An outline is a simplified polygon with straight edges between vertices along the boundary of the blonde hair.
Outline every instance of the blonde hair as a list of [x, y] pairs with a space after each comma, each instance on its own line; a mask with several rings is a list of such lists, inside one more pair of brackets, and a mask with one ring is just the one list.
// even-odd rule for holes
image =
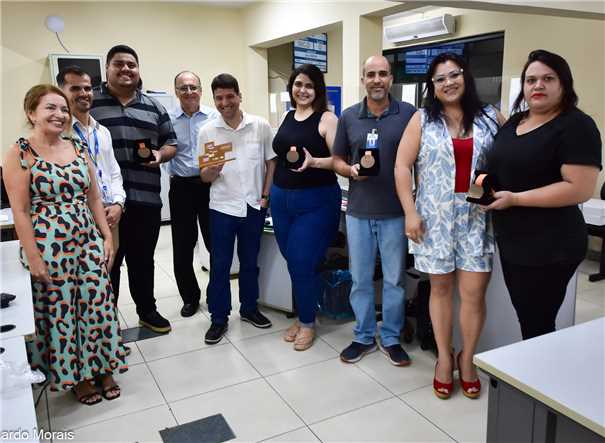
[[30, 119], [29, 114], [35, 112], [40, 103], [41, 99], [48, 94], [55, 94], [61, 96], [65, 101], [69, 111], [68, 128], [71, 128], [71, 110], [68, 99], [61, 89], [49, 84], [40, 84], [29, 89], [24, 98], [24, 109], [28, 123], [33, 128], [34, 124], [32, 120]]

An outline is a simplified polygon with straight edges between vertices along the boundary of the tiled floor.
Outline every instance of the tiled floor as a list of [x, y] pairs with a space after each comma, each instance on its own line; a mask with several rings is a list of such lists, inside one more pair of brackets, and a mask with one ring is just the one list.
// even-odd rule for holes
[[[206, 308], [187, 320], [179, 316], [181, 302], [172, 273], [170, 229], [163, 226], [156, 253], [156, 294], [160, 311], [172, 321], [173, 331], [168, 335], [131, 344], [133, 352], [129, 360], [130, 370], [117, 378], [123, 388], [121, 398], [91, 407], [81, 406], [69, 394], [49, 394], [49, 415], [43, 398], [38, 408], [39, 425], [47, 429], [48, 415], [53, 430], [75, 429], [75, 441], [147, 442], [160, 441], [159, 430], [221, 413], [240, 441], [280, 441], [287, 442], [330, 441], [485, 442], [488, 394], [475, 401], [465, 399], [458, 390], [448, 402], [437, 400], [432, 393], [433, 357], [416, 346], [406, 347], [411, 353], [414, 362], [408, 369], [391, 366], [380, 352], [373, 353], [354, 365], [341, 364], [337, 354], [351, 341], [351, 324], [325, 323], [318, 325], [319, 337], [313, 347], [305, 352], [296, 352], [281, 339], [281, 333], [291, 322], [277, 311], [265, 311], [275, 324], [270, 330], [260, 330], [240, 321], [237, 314], [232, 314], [228, 336], [219, 344], [211, 347], [204, 344], [203, 334], [210, 324]], [[605, 315], [605, 282], [589, 283], [586, 274], [596, 271], [597, 263], [585, 262], [581, 267], [576, 310], [576, 322], [583, 322]], [[138, 319], [128, 291], [128, 281], [124, 275], [119, 304], [122, 326], [135, 326]], [[201, 287], [207, 284], [207, 274], [200, 270], [198, 277]], [[234, 313], [239, 304], [234, 300]], [[237, 283], [232, 282], [235, 294]]]

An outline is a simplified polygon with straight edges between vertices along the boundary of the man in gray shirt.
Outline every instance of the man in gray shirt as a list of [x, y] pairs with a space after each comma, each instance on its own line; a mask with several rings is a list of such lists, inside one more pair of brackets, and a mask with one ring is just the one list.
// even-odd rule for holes
[[[363, 101], [344, 110], [340, 118], [333, 147], [334, 168], [337, 173], [350, 179], [346, 220], [350, 267], [353, 283], [350, 296], [350, 300], [356, 319], [353, 343], [340, 353], [341, 361], [349, 363], [357, 362], [366, 354], [376, 350], [376, 321], [373, 279], [377, 251], [380, 252], [383, 276], [382, 309], [383, 322], [380, 334], [380, 347], [391, 363], [397, 366], [410, 365], [410, 358], [400, 344], [400, 334], [404, 320], [404, 266], [408, 240], [404, 235], [404, 214], [396, 193], [394, 177], [394, 166], [399, 142], [407, 124], [416, 110], [412, 105], [395, 100], [389, 93], [393, 79], [388, 60], [382, 56], [372, 56], [365, 61], [361, 80], [368, 94]], [[372, 169], [375, 175], [362, 175]], [[371, 153], [372, 159], [365, 157]]]

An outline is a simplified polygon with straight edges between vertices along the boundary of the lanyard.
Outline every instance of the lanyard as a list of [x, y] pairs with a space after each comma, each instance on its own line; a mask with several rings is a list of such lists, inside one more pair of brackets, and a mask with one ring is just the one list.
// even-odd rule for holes
[[[87, 149], [90, 156], [93, 162], [96, 171], [98, 176], [99, 185], [102, 195], [102, 199], [104, 203], [110, 202], [108, 188], [103, 179], [102, 171], [98, 164], [97, 160], [99, 155], [99, 142], [96, 128], [93, 127], [94, 149], [94, 153], [91, 149], [91, 145], [88, 137], [84, 137], [84, 135], [77, 125], [72, 126], [80, 139], [84, 142], [86, 142]], [[87, 133], [88, 135], [88, 128]]]

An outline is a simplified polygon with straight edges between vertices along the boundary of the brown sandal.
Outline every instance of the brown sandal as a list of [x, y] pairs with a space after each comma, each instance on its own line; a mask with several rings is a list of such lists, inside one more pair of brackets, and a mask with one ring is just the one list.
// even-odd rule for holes
[[93, 390], [93, 391], [83, 394], [79, 394], [74, 386], [71, 390], [78, 402], [85, 405], [90, 406], [100, 403], [102, 399], [101, 395], [97, 392]]
[[[121, 394], [121, 389], [119, 385], [113, 379], [111, 375], [107, 374], [100, 377], [96, 380], [97, 387], [101, 388], [101, 394], [106, 400], [110, 401], [119, 398]], [[108, 387], [103, 383], [107, 378], [111, 378], [111, 382]]]
[[297, 321], [287, 329], [284, 334], [283, 339], [287, 342], [294, 342], [298, 333], [300, 329], [300, 325], [298, 321]]
[[294, 349], [298, 351], [302, 351], [306, 350], [312, 346], [315, 336], [315, 329], [307, 327], [300, 327], [298, 332], [294, 341]]
[[102, 397], [109, 401], [119, 398], [121, 394], [121, 389], [119, 385], [115, 384], [113, 385], [102, 389]]

